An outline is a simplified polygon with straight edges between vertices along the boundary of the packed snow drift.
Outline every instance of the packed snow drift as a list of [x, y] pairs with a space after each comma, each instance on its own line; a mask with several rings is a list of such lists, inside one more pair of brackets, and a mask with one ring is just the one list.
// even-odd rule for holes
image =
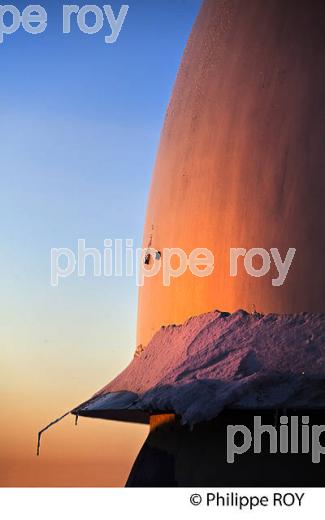
[[123, 372], [88, 401], [73, 411], [76, 415], [95, 416], [106, 410], [141, 410], [147, 413], [172, 412], [179, 415], [183, 424], [193, 424], [216, 417], [225, 408], [237, 409], [300, 408], [316, 409], [325, 407], [325, 315], [308, 313], [288, 315], [250, 313], [240, 310], [232, 314], [216, 311], [190, 318], [182, 326], [170, 325], [159, 330], [145, 348], [139, 347], [133, 360]]

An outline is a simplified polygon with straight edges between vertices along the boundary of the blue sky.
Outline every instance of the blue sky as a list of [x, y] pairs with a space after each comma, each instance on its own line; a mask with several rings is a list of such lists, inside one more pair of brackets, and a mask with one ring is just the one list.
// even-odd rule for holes
[[[104, 383], [126, 364], [135, 345], [137, 290], [133, 279], [71, 278], [63, 281], [56, 290], [50, 286], [50, 248], [55, 247], [68, 247], [75, 250], [78, 238], [85, 238], [88, 246], [102, 248], [105, 238], [132, 238], [140, 246], [150, 179], [164, 116], [182, 54], [200, 4], [200, 0], [130, 0], [128, 13], [117, 43], [110, 45], [104, 43], [105, 30], [93, 36], [82, 34], [75, 24], [70, 35], [62, 35], [62, 2], [42, 2], [48, 13], [48, 29], [39, 36], [26, 34], [22, 29], [7, 38], [0, 47], [0, 174], [1, 178], [0, 217], [2, 244], [0, 256], [1, 282], [0, 317], [3, 365], [9, 371], [26, 372], [26, 362], [32, 364], [40, 374], [52, 367], [65, 378], [78, 359], [80, 378], [86, 389]], [[116, 14], [121, 3], [110, 1]], [[14, 2], [22, 10], [29, 2]]]

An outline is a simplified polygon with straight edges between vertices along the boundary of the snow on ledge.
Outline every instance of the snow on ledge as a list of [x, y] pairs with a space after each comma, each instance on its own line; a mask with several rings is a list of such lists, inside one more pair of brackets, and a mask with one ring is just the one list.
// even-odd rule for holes
[[125, 370], [87, 402], [72, 411], [77, 415], [101, 416], [105, 409], [141, 410], [147, 414], [154, 411], [174, 413], [180, 416], [183, 424], [193, 424], [216, 417], [225, 407], [234, 409], [299, 408], [325, 408], [325, 314], [306, 313], [287, 315], [250, 313], [240, 310], [232, 314], [215, 311], [188, 319], [183, 325], [162, 327], [154, 336], [146, 348], [136, 356]]

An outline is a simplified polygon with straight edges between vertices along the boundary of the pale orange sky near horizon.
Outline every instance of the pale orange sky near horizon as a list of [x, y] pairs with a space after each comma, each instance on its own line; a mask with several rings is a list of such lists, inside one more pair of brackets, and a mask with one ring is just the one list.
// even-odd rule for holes
[[35, 279], [25, 281], [21, 278], [19, 287], [9, 276], [5, 285], [6, 300], [0, 299], [0, 359], [1, 375], [0, 486], [123, 486], [136, 456], [147, 434], [148, 427], [79, 417], [78, 427], [74, 426], [74, 416], [69, 416], [43, 434], [40, 457], [36, 457], [37, 432], [49, 423], [88, 398], [125, 368], [133, 356], [135, 341], [137, 289], [129, 282], [129, 301], [127, 306], [122, 298], [113, 305], [114, 295], [122, 281], [110, 280], [74, 280], [57, 290]]
[[[73, 322], [69, 333], [66, 329], [66, 334], [70, 336], [78, 335], [80, 343], [80, 357], [66, 354], [78, 351], [71, 344], [68, 350], [67, 340], [62, 340], [55, 356], [46, 342], [47, 348], [28, 348], [28, 342], [18, 358], [12, 355], [15, 350], [8, 337], [6, 345], [2, 337], [0, 358], [1, 362], [1, 397], [2, 405], [0, 439], [0, 486], [52, 487], [71, 486], [123, 486], [138, 452], [146, 437], [148, 430], [146, 426], [114, 422], [80, 417], [76, 427], [71, 414], [43, 434], [40, 457], [36, 457], [37, 432], [46, 425], [94, 393], [101, 385], [94, 387], [94, 381], [100, 380], [104, 383], [113, 378], [127, 364], [126, 353], [120, 352], [117, 360], [110, 366], [117, 355], [116, 349], [99, 350], [96, 346], [96, 336], [89, 320], [84, 328], [81, 322], [77, 335], [73, 329]], [[94, 350], [85, 355], [81, 344], [93, 341]], [[68, 326], [61, 320], [57, 318], [57, 324], [64, 328]], [[130, 360], [132, 355], [132, 347], [129, 351]], [[46, 320], [42, 327], [47, 328]], [[97, 327], [101, 325], [98, 318]], [[21, 323], [21, 329], [25, 328]]]

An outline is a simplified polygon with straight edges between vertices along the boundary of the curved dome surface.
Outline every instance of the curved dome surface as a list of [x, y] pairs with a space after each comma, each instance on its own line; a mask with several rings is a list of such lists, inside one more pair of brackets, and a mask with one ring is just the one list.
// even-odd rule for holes
[[[231, 312], [239, 308], [267, 313], [321, 312], [325, 310], [324, 254], [325, 132], [325, 3], [321, 0], [205, 0], [191, 34], [182, 62], [167, 112], [153, 176], [144, 231], [144, 247], [150, 245], [160, 251], [170, 247], [182, 248], [188, 255], [195, 247], [209, 248], [215, 256], [214, 274], [204, 278], [195, 277], [188, 271], [181, 277], [173, 279], [169, 287], [163, 287], [161, 274], [147, 279], [139, 292], [138, 327], [138, 344], [146, 345], [161, 325], [183, 322], [187, 318], [216, 308]], [[238, 262], [238, 275], [232, 278], [229, 272], [230, 248], [277, 248], [283, 260], [289, 248], [296, 248], [296, 253], [284, 284], [279, 287], [272, 286], [272, 279], [278, 276], [273, 261], [269, 274], [258, 278], [249, 276], [244, 269], [242, 260]]]

